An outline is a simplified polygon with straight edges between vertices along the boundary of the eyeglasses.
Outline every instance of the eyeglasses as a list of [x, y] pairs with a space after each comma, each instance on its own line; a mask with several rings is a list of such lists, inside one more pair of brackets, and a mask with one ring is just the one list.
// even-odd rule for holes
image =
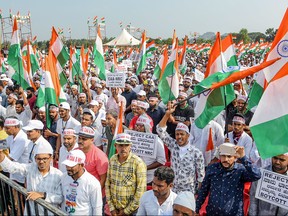
[[42, 158], [36, 158], [38, 157], [34, 158], [37, 160], [35, 161], [41, 162], [42, 160], [45, 164], [51, 157], [50, 155], [50, 157]]

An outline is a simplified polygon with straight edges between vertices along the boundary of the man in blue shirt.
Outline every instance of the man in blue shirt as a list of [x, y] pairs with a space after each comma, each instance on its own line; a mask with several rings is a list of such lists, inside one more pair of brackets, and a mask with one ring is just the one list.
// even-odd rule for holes
[[261, 176], [260, 170], [256, 167], [249, 161], [245, 155], [244, 147], [240, 146], [236, 146], [230, 143], [225, 143], [219, 146], [218, 153], [220, 157], [220, 162], [208, 166], [205, 177], [199, 192], [196, 203], [196, 213], [199, 213], [201, 207], [210, 192], [207, 208], [206, 206], [207, 215], [227, 215], [236, 216], [244, 215], [243, 208], [243, 191], [245, 182], [250, 182], [257, 181]]

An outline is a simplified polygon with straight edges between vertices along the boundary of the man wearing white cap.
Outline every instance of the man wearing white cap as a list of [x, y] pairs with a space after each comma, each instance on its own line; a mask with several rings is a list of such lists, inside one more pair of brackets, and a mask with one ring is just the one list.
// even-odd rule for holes
[[175, 172], [175, 178], [173, 191], [177, 193], [184, 191], [190, 191], [195, 194], [197, 190], [204, 178], [205, 171], [204, 160], [202, 153], [199, 149], [189, 143], [189, 130], [188, 126], [182, 123], [178, 124], [175, 131], [175, 135], [176, 139], [174, 139], [167, 133], [166, 128], [167, 121], [175, 110], [175, 107], [172, 107], [171, 103], [167, 103], [168, 109], [160, 122], [157, 126], [156, 129], [159, 136], [169, 149], [171, 153], [172, 168]]
[[147, 102], [146, 93], [144, 90], [140, 90], [137, 94], [137, 100]]
[[250, 130], [249, 125], [252, 118], [254, 114], [249, 110], [247, 110], [247, 96], [242, 95], [238, 95], [236, 101], [236, 105], [237, 105], [235, 110], [234, 111], [229, 113], [227, 120], [228, 127], [228, 131], [231, 131], [233, 127], [232, 126], [232, 122], [233, 118], [236, 113], [240, 113], [243, 115], [245, 122], [245, 130], [250, 132]]
[[108, 97], [107, 95], [103, 93], [103, 89], [101, 84], [99, 83], [97, 83], [96, 86], [95, 90], [96, 94], [93, 98], [93, 99], [97, 100], [97, 98], [101, 98], [103, 100], [104, 110], [107, 108]]
[[[259, 215], [263, 216], [270, 215], [288, 215], [288, 209], [283, 208], [256, 198], [255, 196], [257, 187], [258, 181], [257, 182], [253, 182], [250, 189], [250, 200], [249, 215], [253, 216], [257, 216]], [[284, 153], [286, 154], [283, 154], [272, 157], [272, 164], [271, 164], [263, 169], [268, 170], [269, 170], [278, 174], [283, 175], [286, 177], [288, 174], [288, 153]]]
[[135, 125], [137, 120], [140, 116], [142, 116], [146, 118], [149, 118], [151, 120], [150, 123], [151, 127], [151, 131], [152, 133], [153, 124], [154, 126], [153, 119], [146, 113], [148, 108], [149, 108], [149, 104], [146, 102], [137, 100], [137, 104], [135, 110], [135, 111], [137, 115], [134, 117], [132, 119], [129, 125], [129, 129], [135, 129]]
[[[259, 169], [251, 163], [251, 162], [245, 155], [244, 147], [235, 145], [230, 143], [225, 143], [220, 145], [217, 154], [220, 158], [220, 162], [215, 163], [207, 167], [205, 178], [199, 191], [196, 203], [196, 212], [198, 214], [207, 196], [209, 196], [208, 204], [206, 208], [207, 215], [244, 215], [243, 208], [243, 197], [244, 183], [256, 181], [261, 178], [261, 173]], [[235, 163], [238, 159], [239, 163]]]
[[63, 173], [67, 172], [66, 171], [66, 166], [61, 163], [67, 158], [67, 157], [70, 151], [71, 151], [78, 148], [77, 137], [77, 135], [74, 129], [70, 128], [68, 128], [63, 131], [63, 137], [64, 141], [62, 146], [60, 147], [59, 154], [58, 169]]
[[137, 114], [136, 112], [137, 100], [132, 100], [130, 107], [131, 108], [131, 112], [128, 113], [125, 118], [126, 121], [125, 124], [128, 128], [129, 126], [131, 121]]
[[44, 126], [42, 122], [38, 120], [30, 120], [27, 125], [28, 126], [23, 127], [23, 129], [27, 134], [27, 136], [30, 141], [28, 145], [29, 161], [29, 163], [34, 162], [35, 162], [35, 153], [39, 147], [43, 145], [47, 149], [51, 147], [52, 148], [50, 144], [42, 135], [42, 133]]
[[233, 131], [229, 132], [227, 138], [225, 138], [225, 142], [228, 142], [233, 143], [238, 146], [243, 146], [245, 150], [245, 154], [250, 160], [250, 155], [253, 145], [253, 141], [251, 137], [244, 131], [245, 125], [245, 120], [243, 115], [239, 113], [236, 113], [234, 116], [232, 121]]
[[70, 105], [71, 103], [71, 115], [74, 116], [76, 112], [77, 108], [77, 102], [79, 93], [78, 88], [78, 86], [76, 85], [72, 85], [71, 87], [71, 91], [69, 96], [69, 100], [67, 101]]
[[[154, 171], [159, 167], [165, 164], [166, 163], [166, 159], [165, 154], [164, 145], [161, 139], [157, 136], [156, 137], [155, 145], [154, 149], [155, 153], [155, 157], [138, 155], [145, 163], [147, 167], [147, 184], [151, 185], [153, 179]], [[142, 115], [137, 119], [134, 131], [150, 134], [151, 134], [151, 130], [150, 119]]]
[[[18, 173], [26, 177], [26, 182], [28, 194], [27, 199], [32, 201], [41, 198], [57, 207], [62, 201], [61, 180], [62, 172], [59, 170], [49, 165], [52, 161], [53, 154], [53, 150], [51, 146], [40, 145], [36, 150], [34, 160], [37, 162], [28, 164], [22, 164], [9, 160], [0, 150], [0, 164], [3, 169], [4, 170], [10, 173]], [[30, 213], [27, 213], [28, 210], [25, 206], [25, 215], [35, 215], [34, 206], [34, 202], [29, 202], [30, 206]], [[38, 206], [40, 215], [44, 214], [43, 208]]]
[[[105, 195], [105, 183], [107, 174], [108, 166], [108, 158], [107, 156], [104, 152], [94, 145], [95, 130], [91, 127], [87, 126], [82, 126], [79, 133], [78, 140], [78, 148], [84, 152], [86, 157], [85, 164], [85, 169], [97, 179], [98, 179], [101, 185], [103, 198]], [[100, 138], [100, 143], [101, 141], [101, 136]]]
[[59, 115], [60, 117], [57, 122], [57, 128], [56, 130], [58, 134], [58, 136], [56, 144], [55, 156], [55, 160], [58, 160], [58, 156], [60, 147], [61, 147], [61, 143], [63, 143], [63, 131], [67, 128], [73, 128], [76, 132], [77, 133], [79, 132], [81, 125], [81, 123], [71, 116], [70, 111], [70, 106], [67, 102], [63, 102], [59, 104]]
[[173, 208], [173, 216], [181, 216], [179, 215], [194, 216], [195, 214], [196, 206], [194, 194], [192, 192], [188, 191], [182, 191], [184, 192], [180, 192], [174, 201]]
[[184, 92], [188, 95], [186, 96], [190, 96], [191, 95], [193, 91], [191, 87], [192, 83], [192, 78], [188, 76], [185, 76], [183, 81], [183, 85], [184, 89], [183, 92]]
[[106, 113], [104, 110], [100, 109], [99, 102], [95, 100], [91, 100], [91, 101], [88, 106], [90, 110], [92, 110], [95, 116], [94, 121], [93, 119], [93, 124], [92, 124], [94, 128], [98, 131], [102, 131], [103, 129], [102, 123], [101, 122], [101, 118], [104, 116], [105, 119]]
[[62, 188], [64, 199], [62, 206], [62, 210], [69, 215], [102, 215], [102, 202], [101, 187], [99, 181], [92, 175], [84, 169], [85, 160], [86, 158], [84, 153], [80, 150], [71, 150], [66, 159], [61, 163], [66, 166], [67, 172], [62, 179]]
[[[15, 117], [7, 117], [4, 123], [4, 127], [7, 134], [9, 135], [6, 140], [10, 151], [8, 158], [13, 161], [15, 161], [19, 163], [28, 163], [28, 159], [29, 155], [28, 148], [29, 141], [26, 134], [21, 128], [20, 121]], [[24, 176], [23, 176], [18, 173], [14, 174], [10, 174], [10, 179], [11, 179], [17, 182], [23, 186], [25, 182], [25, 180]]]
[[109, 166], [105, 188], [107, 201], [111, 215], [113, 216], [120, 215], [130, 215], [135, 214], [139, 206], [139, 201], [141, 197], [146, 190], [146, 166], [144, 162], [137, 156], [131, 152], [131, 147], [132, 143], [130, 135], [123, 133], [117, 135], [115, 143], [115, 146], [118, 153], [111, 157], [109, 162]]
[[172, 215], [173, 207], [173, 202], [178, 195], [172, 191], [173, 183], [175, 176], [174, 171], [170, 167], [162, 166], [155, 170], [152, 185], [152, 190], [146, 191], [143, 195], [140, 200], [140, 205], [138, 210], [136, 214], [140, 216], [145, 215]]

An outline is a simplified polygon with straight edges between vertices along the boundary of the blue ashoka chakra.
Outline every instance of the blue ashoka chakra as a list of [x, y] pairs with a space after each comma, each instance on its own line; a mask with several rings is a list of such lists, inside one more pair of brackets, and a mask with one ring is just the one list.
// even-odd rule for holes
[[278, 54], [282, 57], [288, 57], [288, 40], [282, 40], [282, 42], [281, 40], [277, 46], [277, 50]]

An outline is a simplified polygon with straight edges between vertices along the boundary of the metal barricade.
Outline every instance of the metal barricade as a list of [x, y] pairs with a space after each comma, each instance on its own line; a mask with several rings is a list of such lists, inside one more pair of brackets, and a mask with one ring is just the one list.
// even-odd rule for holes
[[[0, 173], [0, 209], [2, 216], [13, 215], [13, 216], [20, 215], [24, 215], [24, 208], [26, 205], [26, 210], [25, 215], [57, 215], [61, 216], [64, 215], [68, 215], [62, 211], [49, 203], [42, 199], [38, 199], [31, 202], [34, 202], [34, 211], [31, 211], [31, 206], [28, 200], [26, 200], [27, 194], [27, 190], [23, 187], [14, 182], [4, 175]], [[43, 214], [39, 214], [39, 206], [44, 209], [44, 213]], [[13, 189], [17, 192], [17, 197], [13, 196]], [[15, 201], [15, 200], [18, 201], [18, 208], [16, 208]]]

